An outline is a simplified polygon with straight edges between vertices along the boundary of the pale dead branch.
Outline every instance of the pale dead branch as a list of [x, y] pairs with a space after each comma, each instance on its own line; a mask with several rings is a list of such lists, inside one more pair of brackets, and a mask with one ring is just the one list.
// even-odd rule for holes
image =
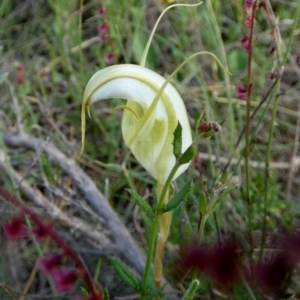
[[[6, 145], [10, 147], [18, 147], [29, 149], [34, 151], [43, 152], [69, 176], [82, 194], [84, 201], [86, 201], [97, 215], [103, 220], [103, 224], [109, 233], [109, 237], [105, 232], [98, 232], [82, 221], [75, 218], [70, 218], [63, 213], [54, 205], [49, 202], [39, 191], [35, 190], [27, 184], [20, 174], [14, 171], [13, 175], [17, 183], [20, 182], [20, 188], [24, 195], [48, 211], [51, 217], [58, 219], [67, 226], [75, 228], [84, 232], [88, 232], [91, 239], [96, 240], [101, 244], [102, 250], [111, 255], [115, 255], [127, 261], [139, 274], [143, 274], [145, 258], [143, 254], [118, 216], [111, 208], [107, 200], [102, 194], [88, 175], [79, 167], [74, 159], [68, 157], [59, 150], [55, 145], [50, 142], [35, 138], [22, 133], [17, 135], [3, 134], [3, 139]], [[0, 164], [0, 168], [6, 170], [7, 168], [2, 151], [2, 157]]]

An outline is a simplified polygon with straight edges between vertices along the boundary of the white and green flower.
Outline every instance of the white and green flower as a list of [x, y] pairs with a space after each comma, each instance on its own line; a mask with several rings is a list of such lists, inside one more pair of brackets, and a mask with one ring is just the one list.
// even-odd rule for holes
[[[155, 72], [141, 66], [128, 64], [123, 65], [117, 65], [105, 68], [95, 73], [88, 83], [85, 89], [82, 110], [82, 121], [83, 139], [84, 141], [85, 123], [85, 109], [89, 109], [90, 105], [97, 101], [112, 98], [119, 98], [127, 100], [126, 105], [119, 107], [124, 108], [124, 112], [122, 122], [122, 128], [123, 138], [137, 160], [147, 171], [151, 175], [161, 184], [165, 183], [167, 178], [175, 164], [175, 157], [173, 153], [173, 134], [179, 121], [183, 129], [182, 136], [182, 149], [183, 153], [192, 143], [191, 131], [184, 102], [172, 84]], [[187, 169], [188, 163], [180, 167], [173, 179], [177, 177]]]

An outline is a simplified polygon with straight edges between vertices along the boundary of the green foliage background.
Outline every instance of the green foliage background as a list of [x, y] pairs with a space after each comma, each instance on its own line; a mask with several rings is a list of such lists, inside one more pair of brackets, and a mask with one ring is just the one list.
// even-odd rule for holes
[[[63, 151], [76, 158], [80, 148], [80, 110], [83, 91], [88, 80], [97, 70], [106, 67], [105, 55], [113, 52], [115, 63], [139, 63], [145, 45], [156, 20], [166, 5], [158, 0], [141, 1], [135, 0], [105, 1], [110, 37], [102, 43], [98, 38], [98, 28], [105, 20], [97, 13], [102, 1], [84, 1], [81, 14], [78, 1], [56, 0], [39, 0], [33, 1], [1, 0], [0, 8], [0, 132], [16, 132], [16, 113], [12, 98], [11, 85], [20, 104], [23, 129], [28, 134], [44, 139], [48, 136]], [[204, 111], [208, 121], [223, 121], [223, 132], [201, 142], [198, 156], [191, 165], [190, 170], [176, 181], [175, 187], [178, 191], [191, 177], [195, 184], [184, 205], [174, 211], [169, 245], [166, 257], [166, 270], [171, 264], [171, 259], [188, 238], [197, 237], [201, 215], [219, 182], [223, 183], [231, 173], [240, 177], [241, 186], [222, 197], [214, 215], [208, 217], [204, 238], [207, 243], [215, 243], [220, 236], [224, 237], [236, 234], [244, 241], [249, 231], [249, 216], [245, 199], [244, 139], [236, 148], [236, 142], [246, 123], [246, 101], [237, 98], [236, 87], [247, 83], [247, 66], [248, 54], [242, 47], [240, 40], [244, 34], [242, 1], [218, 1], [208, 0], [196, 8], [177, 7], [169, 11], [159, 25], [147, 58], [147, 66], [163, 75], [168, 75], [186, 58], [193, 53], [204, 50], [214, 52], [233, 75], [230, 76], [217, 66], [216, 62], [206, 56], [200, 57], [187, 64], [179, 73], [173, 83], [183, 97], [189, 113], [192, 130], [196, 133], [197, 120]], [[281, 34], [282, 56], [292, 35], [293, 41], [281, 83], [279, 93], [272, 92], [251, 123], [251, 133], [255, 133], [251, 147], [251, 175], [250, 196], [253, 209], [251, 234], [255, 237], [261, 233], [264, 216], [267, 221], [267, 235], [282, 227], [293, 228], [298, 226], [299, 210], [298, 134], [299, 118], [299, 72], [300, 58], [299, 19], [294, 32], [292, 28], [298, 3], [294, 1], [271, 1]], [[123, 101], [114, 99], [97, 104], [87, 125], [85, 153], [79, 163], [90, 175], [143, 247], [145, 247], [134, 225], [133, 211], [135, 204], [125, 189], [129, 188], [148, 198], [150, 204], [155, 202], [153, 181], [134, 159], [123, 142], [120, 126], [122, 112], [112, 109]], [[276, 58], [272, 51], [275, 41], [264, 11], [258, 10], [255, 26], [252, 77], [253, 85], [252, 112], [272, 86], [271, 76]], [[270, 174], [266, 208], [264, 204], [267, 141], [270, 133], [272, 111], [275, 99], [281, 95], [276, 115], [270, 161]], [[47, 157], [42, 158], [42, 167], [49, 183], [53, 185], [66, 186], [66, 179], [59, 168], [54, 167]], [[126, 288], [118, 288], [110, 269], [106, 266], [107, 278], [100, 270], [100, 276], [115, 295], [130, 293]], [[26, 171], [26, 154], [14, 150], [10, 155], [12, 160], [17, 162], [21, 171]], [[42, 185], [43, 180], [38, 170], [32, 172], [27, 180], [38, 187]], [[147, 239], [147, 216], [141, 212], [138, 217], [145, 231], [141, 234]], [[21, 256], [32, 262], [32, 245], [28, 245]], [[19, 64], [24, 66], [24, 81], [21, 85], [17, 81]], [[6, 272], [0, 272], [0, 281], [12, 285]], [[238, 288], [233, 299], [249, 299]], [[205, 280], [200, 287], [202, 295], [209, 294]], [[11, 188], [10, 181], [0, 174], [1, 183]], [[226, 172], [221, 172], [231, 155], [233, 159]], [[173, 274], [167, 273], [167, 278], [174, 283]], [[0, 258], [0, 270], [5, 269], [5, 264]], [[291, 168], [290, 163], [295, 164], [296, 170]]]

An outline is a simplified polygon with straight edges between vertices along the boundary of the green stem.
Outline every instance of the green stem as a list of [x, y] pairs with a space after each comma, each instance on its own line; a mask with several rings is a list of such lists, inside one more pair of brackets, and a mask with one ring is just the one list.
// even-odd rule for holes
[[206, 212], [202, 217], [199, 230], [199, 241], [201, 244], [204, 234], [204, 230], [205, 226], [208, 216], [208, 215]]
[[157, 214], [155, 214], [153, 219], [151, 232], [149, 244], [149, 248], [148, 250], [146, 264], [144, 273], [142, 281], [142, 295], [141, 300], [145, 299], [146, 294], [147, 290], [147, 285], [151, 269], [152, 261], [155, 248], [155, 244], [158, 230], [159, 219], [159, 215]]
[[169, 175], [165, 184], [164, 185], [158, 200], [158, 203], [156, 207], [153, 219], [150, 238], [149, 244], [149, 248], [147, 253], [147, 257], [145, 269], [141, 285], [141, 289], [142, 295], [141, 299], [145, 299], [146, 294], [147, 290], [147, 285], [151, 269], [152, 262], [155, 248], [156, 240], [158, 232], [159, 218], [162, 213], [162, 209], [164, 204], [164, 200], [167, 193], [171, 184], [173, 179], [176, 172], [180, 166], [178, 163], [176, 163]]
[[178, 163], [176, 163], [169, 175], [165, 184], [164, 185], [158, 200], [157, 211], [158, 209], [158, 215], [162, 214], [161, 213], [161, 209], [162, 209], [164, 204], [164, 200], [171, 184], [175, 174], [180, 166]]
[[142, 56], [141, 63], [140, 61], [140, 66], [145, 66], [146, 62], [147, 55], [156, 30], [159, 23], [161, 19], [168, 10], [174, 7], [182, 6], [189, 7], [194, 7], [198, 6], [202, 4], [202, 2], [200, 2], [196, 4], [174, 4], [168, 7], [161, 13], [156, 22], [153, 28], [147, 43], [143, 53]]

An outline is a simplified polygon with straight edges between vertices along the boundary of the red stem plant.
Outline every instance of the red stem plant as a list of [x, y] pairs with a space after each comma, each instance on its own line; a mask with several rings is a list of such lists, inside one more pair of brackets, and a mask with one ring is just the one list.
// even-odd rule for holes
[[[21, 213], [25, 215], [29, 218], [34, 222], [35, 226], [31, 232], [38, 234], [38, 237], [48, 237], [52, 239], [63, 251], [63, 257], [68, 257], [73, 260], [76, 266], [76, 274], [82, 278], [85, 282], [88, 288], [90, 295], [89, 300], [103, 300], [101, 287], [95, 285], [85, 265], [80, 257], [75, 250], [70, 247], [55, 231], [52, 225], [46, 224], [39, 219], [35, 213], [27, 206], [20, 202], [18, 198], [9, 192], [4, 188], [0, 186], [0, 197], [1, 197], [14, 206], [19, 208]], [[4, 225], [4, 230], [7, 225], [7, 231], [11, 230], [15, 231], [20, 230], [24, 233], [24, 227], [20, 226], [20, 222], [17, 222], [15, 228], [12, 228], [14, 224], [8, 224]], [[60, 276], [61, 279], [64, 276]], [[73, 278], [72, 280], [73, 284], [74, 282]], [[9, 232], [7, 232], [9, 237]], [[58, 275], [61, 273], [59, 271]], [[18, 219], [21, 220], [21, 218]]]

